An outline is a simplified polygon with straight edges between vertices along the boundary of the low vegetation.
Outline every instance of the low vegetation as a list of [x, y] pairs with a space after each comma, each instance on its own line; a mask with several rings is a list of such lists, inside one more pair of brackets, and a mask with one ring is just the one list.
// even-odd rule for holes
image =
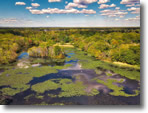
[[16, 94], [17, 93], [22, 92], [30, 88], [30, 85], [28, 84], [33, 78], [34, 77], [40, 77], [44, 75], [52, 73], [56, 73], [58, 72], [57, 69], [62, 69], [66, 68], [71, 65], [66, 65], [64, 66], [60, 66], [52, 67], [48, 66], [38, 67], [31, 67], [27, 69], [21, 68], [23, 69], [10, 69], [4, 72], [0, 75], [0, 77], [1, 83], [0, 81], [0, 86], [9, 86], [12, 88], [7, 88], [3, 89], [5, 88], [0, 89], [0, 91], [4, 92], [4, 94], [6, 94], [11, 95], [11, 96]]
[[60, 88], [61, 90], [59, 94], [57, 96], [52, 94], [49, 94], [49, 96], [54, 97], [69, 97], [82, 96], [84, 95], [89, 96], [93, 96], [99, 94], [99, 91], [96, 89], [92, 89], [92, 91], [88, 92], [87, 93], [85, 89], [88, 87], [84, 85], [83, 82], [78, 81], [76, 82], [72, 82], [72, 80], [70, 79], [56, 79], [56, 83], [55, 84], [54, 79], [50, 79], [52, 80], [44, 81], [46, 82], [36, 84], [31, 87], [33, 91], [36, 91], [38, 93], [42, 93], [42, 95], [45, 91], [56, 90]]
[[69, 51], [73, 52], [73, 51], [76, 53], [69, 58], [66, 58], [67, 61], [78, 59], [79, 59], [79, 62], [82, 66], [82, 68], [87, 69], [95, 69], [97, 73], [98, 72], [99, 74], [98, 69], [98, 68], [100, 69], [104, 69], [113, 71], [113, 72], [121, 75], [126, 77], [130, 79], [137, 80], [139, 81], [140, 79], [140, 69], [136, 67], [135, 69], [135, 67], [131, 67], [127, 66], [126, 67], [122, 65], [117, 65], [110, 62], [100, 61], [102, 60], [97, 60], [85, 52], [79, 50], [73, 49], [67, 49], [66, 53], [67, 52], [71, 52]]
[[62, 91], [59, 95], [59, 97], [69, 97], [78, 96], [87, 95], [85, 89], [86, 89], [86, 85], [85, 87], [82, 82], [75, 82], [77, 83], [65, 84], [65, 82], [62, 86], [61, 84], [61, 89]]
[[59, 86], [59, 85], [54, 82], [50, 80], [46, 81], [42, 83], [39, 83], [35, 85], [34, 85], [31, 87], [33, 91], [36, 91], [38, 93], [44, 93], [46, 91], [51, 90], [55, 90], [60, 87]]
[[13, 96], [14, 95], [22, 91], [20, 90], [22, 89], [17, 90], [10, 88], [4, 88], [1, 90], [3, 93], [3, 95]]
[[115, 83], [121, 83], [124, 81], [122, 80], [118, 81], [113, 79], [109, 79], [106, 81], [102, 81], [104, 80], [97, 79], [96, 81], [99, 83], [103, 84], [109, 88], [109, 89], [114, 90], [108, 94], [111, 94], [109, 95], [117, 96], [121, 96], [128, 97], [135, 96], [139, 95], [139, 91], [137, 90], [135, 90], [135, 94], [128, 94], [123, 91], [124, 89], [124, 87], [123, 86], [119, 86], [112, 84]]

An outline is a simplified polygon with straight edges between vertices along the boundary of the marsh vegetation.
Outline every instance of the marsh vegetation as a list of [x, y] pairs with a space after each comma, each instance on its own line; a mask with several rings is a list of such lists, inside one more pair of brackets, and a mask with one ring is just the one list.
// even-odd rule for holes
[[80, 105], [92, 105], [125, 104], [132, 104], [130, 105], [140, 104], [140, 28], [74, 28], [25, 28], [17, 29], [13, 28], [14, 29], [0, 29], [0, 98], [1, 96], [0, 103], [2, 104], [19, 105], [17, 104], [28, 105]]

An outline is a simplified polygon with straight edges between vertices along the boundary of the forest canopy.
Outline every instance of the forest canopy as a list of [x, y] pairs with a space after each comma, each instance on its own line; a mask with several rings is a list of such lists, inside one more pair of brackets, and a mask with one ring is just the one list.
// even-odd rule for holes
[[63, 44], [69, 43], [75, 47], [80, 49], [83, 51], [99, 60], [102, 60], [114, 62], [121, 62], [133, 65], [140, 65], [140, 29], [138, 28], [22, 28], [18, 29], [14, 28], [15, 29], [8, 28], [10, 29], [0, 29], [0, 64], [7, 64], [13, 62], [17, 59], [19, 53], [24, 50], [28, 52], [30, 56], [43, 57], [48, 57], [62, 59], [66, 56], [64, 56], [64, 51], [61, 47], [57, 46], [54, 46], [58, 43]]

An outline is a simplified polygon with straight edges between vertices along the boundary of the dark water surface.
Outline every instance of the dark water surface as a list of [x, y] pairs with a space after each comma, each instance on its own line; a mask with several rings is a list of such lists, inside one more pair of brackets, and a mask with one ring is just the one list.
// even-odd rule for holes
[[[45, 98], [41, 99], [37, 99], [34, 97], [32, 97], [27, 101], [23, 98], [30, 94], [36, 94], [35, 92], [30, 89], [24, 92], [18, 94], [14, 96], [14, 101], [10, 104], [19, 104], [17, 105], [23, 104], [27, 105], [28, 104], [34, 104], [38, 103], [45, 102], [49, 104], [59, 103], [63, 103], [66, 105], [135, 105], [140, 104], [140, 95], [133, 97], [112, 96], [107, 93], [111, 92], [111, 90], [106, 87], [106, 86], [90, 80], [95, 77], [98, 77], [94, 70], [85, 70], [81, 69], [83, 70], [59, 70], [59, 72], [57, 73], [52, 74], [48, 74], [38, 78], [35, 78], [31, 81], [28, 84], [32, 85], [43, 82], [50, 79], [65, 78], [71, 79], [74, 81], [75, 81], [74, 77], [80, 75], [80, 81], [83, 81], [84, 84], [87, 84], [87, 90], [89, 91], [94, 88], [98, 89], [100, 92], [100, 94], [95, 96], [89, 96], [71, 97], [67, 97], [57, 98], [59, 97], [52, 98], [48, 96], [49, 92], [51, 94], [59, 94], [61, 90], [60, 89], [51, 91], [47, 91], [43, 94]], [[112, 78], [118, 78], [126, 79], [126, 82], [118, 84], [119, 86], [122, 85], [124, 86], [124, 91], [128, 94], [134, 94], [133, 90], [137, 89], [138, 85], [138, 82], [128, 79], [119, 75], [115, 75], [114, 77], [109, 77]], [[105, 79], [106, 79], [106, 76], [104, 74], [104, 78], [102, 78], [102, 75], [100, 75], [100, 78]]]

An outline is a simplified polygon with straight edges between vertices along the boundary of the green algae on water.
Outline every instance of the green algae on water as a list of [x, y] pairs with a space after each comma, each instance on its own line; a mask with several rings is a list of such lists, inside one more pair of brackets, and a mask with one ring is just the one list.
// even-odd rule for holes
[[1, 79], [0, 86], [10, 86], [11, 88], [15, 88], [15, 90], [6, 89], [2, 89], [0, 90], [6, 94], [6, 90], [10, 90], [11, 94], [12, 92], [11, 96], [13, 94], [12, 91], [17, 93], [22, 92], [30, 88], [30, 85], [25, 85], [28, 83], [34, 78], [32, 77], [39, 77], [43, 76], [47, 74], [53, 73], [57, 73], [59, 69], [64, 69], [72, 65], [67, 65], [63, 66], [59, 66], [53, 67], [48, 66], [38, 67], [32, 67], [25, 69], [24, 68], [20, 69], [21, 68], [15, 69], [11, 69], [7, 70], [0, 75], [0, 81]]
[[45, 82], [36, 84], [31, 87], [32, 90], [38, 93], [44, 93], [46, 91], [51, 90], [55, 90], [59, 88], [59, 85], [56, 83], [50, 80], [46, 81]]
[[122, 79], [119, 81], [111, 79], [108, 79], [106, 82], [102, 80], [99, 79], [95, 80], [99, 83], [103, 84], [109, 88], [110, 89], [114, 91], [109, 93], [109, 94], [115, 96], [119, 96], [130, 97], [139, 95], [139, 91], [137, 90], [135, 90], [135, 94], [128, 94], [123, 91], [124, 87], [122, 86], [119, 87], [119, 86], [112, 84], [115, 83], [121, 83], [124, 81]]

